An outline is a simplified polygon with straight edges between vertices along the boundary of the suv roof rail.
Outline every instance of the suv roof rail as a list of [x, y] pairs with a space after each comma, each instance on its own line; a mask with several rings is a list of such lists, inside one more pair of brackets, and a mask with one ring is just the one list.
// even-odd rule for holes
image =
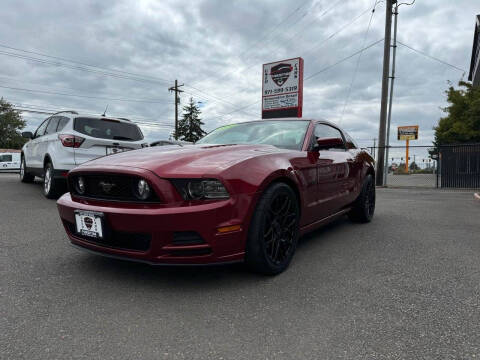
[[131, 120], [127, 118], [122, 117], [118, 117], [118, 119], [119, 119], [131, 122]]
[[63, 110], [65, 111], [60, 111], [56, 112], [53, 114], [51, 115], [54, 115], [62, 113], [68, 113], [75, 114], [79, 115], [77, 114], [79, 113], [73, 110]]

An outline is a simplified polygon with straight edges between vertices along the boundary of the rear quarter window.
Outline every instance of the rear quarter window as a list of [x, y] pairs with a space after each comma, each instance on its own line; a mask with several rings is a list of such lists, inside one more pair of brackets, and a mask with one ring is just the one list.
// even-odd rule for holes
[[135, 124], [121, 121], [114, 119], [92, 118], [80, 117], [74, 119], [74, 130], [88, 136], [106, 139], [130, 141], [137, 141], [143, 139], [143, 135], [139, 127]]

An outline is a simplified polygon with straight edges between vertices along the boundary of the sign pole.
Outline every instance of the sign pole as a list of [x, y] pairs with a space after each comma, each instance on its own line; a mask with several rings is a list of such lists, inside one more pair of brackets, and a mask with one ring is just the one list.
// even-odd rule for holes
[[406, 142], [406, 157], [405, 170], [408, 174], [409, 155], [409, 140], [407, 137]]

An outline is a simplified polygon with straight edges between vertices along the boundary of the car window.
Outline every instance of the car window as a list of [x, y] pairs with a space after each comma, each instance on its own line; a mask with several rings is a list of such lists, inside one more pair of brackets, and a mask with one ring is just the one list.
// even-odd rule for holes
[[61, 131], [63, 129], [70, 119], [67, 117], [59, 117], [59, 120], [57, 128], [57, 132]]
[[143, 139], [143, 135], [139, 127], [135, 124], [127, 122], [122, 122], [116, 119], [96, 118], [79, 117], [74, 119], [74, 130], [86, 135], [98, 138], [131, 141], [137, 141]]
[[[314, 132], [314, 140], [315, 144], [318, 139], [329, 138], [339, 138], [343, 140], [343, 136], [339, 130], [329, 125], [325, 124], [316, 124]], [[345, 146], [342, 146], [341, 149], [345, 150]]]
[[12, 155], [8, 154], [9, 155], [0, 155], [0, 162], [12, 162]]
[[44, 135], [45, 131], [46, 128], [50, 119], [51, 118], [47, 118], [37, 129], [35, 133], [35, 138]]
[[59, 117], [55, 117], [57, 116], [51, 118], [45, 131], [45, 135], [48, 134], [52, 134], [56, 132], [57, 127], [59, 119]]
[[346, 145], [347, 149], [357, 149], [358, 147], [358, 145], [356, 143], [348, 133], [344, 133], [345, 137]]
[[264, 120], [233, 124], [227, 125], [216, 129], [197, 142], [197, 144], [213, 144], [217, 145], [228, 144], [266, 144], [275, 146], [281, 148], [295, 150], [301, 150], [304, 142], [306, 131], [308, 129], [309, 121], [301, 120]]

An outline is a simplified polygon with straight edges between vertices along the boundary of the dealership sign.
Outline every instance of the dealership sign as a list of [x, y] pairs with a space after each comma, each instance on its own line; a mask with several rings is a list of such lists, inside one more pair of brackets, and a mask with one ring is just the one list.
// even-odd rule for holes
[[418, 132], [419, 126], [417, 125], [413, 125], [415, 126], [399, 126], [398, 129], [397, 139], [400, 140], [417, 140], [418, 138]]
[[297, 117], [302, 117], [303, 93], [303, 58], [293, 58], [263, 65], [262, 78], [262, 118]]

